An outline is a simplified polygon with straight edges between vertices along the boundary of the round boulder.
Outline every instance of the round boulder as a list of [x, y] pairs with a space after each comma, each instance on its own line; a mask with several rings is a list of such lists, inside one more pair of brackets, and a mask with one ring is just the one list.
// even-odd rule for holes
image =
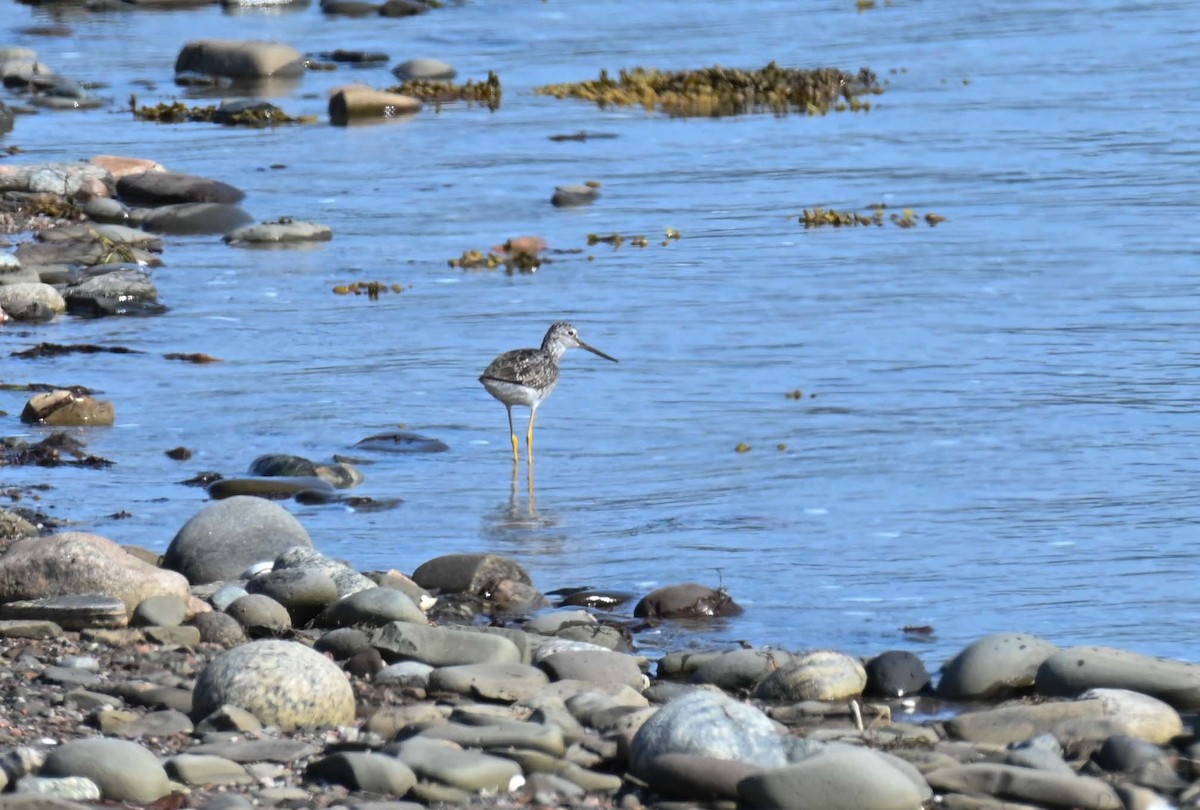
[[298, 546], [311, 549], [312, 542], [306, 530], [286, 509], [276, 503], [249, 496], [235, 496], [205, 506], [181, 528], [169, 546], [163, 560], [164, 567], [182, 573], [193, 585], [237, 578], [241, 572], [256, 562], [273, 559], [287, 549]]
[[820, 700], [824, 701], [841, 700], [861, 694], [867, 683], [866, 672], [857, 659], [835, 651], [815, 651], [796, 657], [792, 663], [771, 672], [759, 685], [755, 691], [755, 696], [764, 700], [789, 701]]
[[215, 657], [201, 673], [195, 684], [193, 695], [194, 714], [200, 717], [206, 716], [226, 704], [235, 705], [255, 715], [262, 723], [288, 729], [347, 724], [353, 722], [355, 715], [354, 695], [346, 675], [326, 657], [299, 643], [277, 640], [262, 640], [229, 649]]
[[1036, 636], [1014, 632], [999, 632], [982, 637], [966, 647], [945, 665], [937, 689], [938, 695], [950, 699], [1000, 699], [1033, 687], [1040, 665], [1059, 651], [1057, 647]]
[[134, 742], [107, 738], [92, 738], [69, 742], [50, 752], [38, 775], [49, 777], [87, 777], [99, 787], [103, 798], [111, 801], [144, 804], [154, 802], [172, 791], [166, 771], [154, 754]]

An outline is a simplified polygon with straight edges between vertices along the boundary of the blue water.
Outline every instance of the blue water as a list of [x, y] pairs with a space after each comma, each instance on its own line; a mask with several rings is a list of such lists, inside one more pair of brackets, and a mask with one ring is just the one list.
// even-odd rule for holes
[[[1024, 629], [1061, 644], [1106, 643], [1150, 653], [1194, 659], [1200, 512], [1196, 366], [1200, 363], [1200, 229], [1194, 225], [1200, 18], [1189, 3], [897, 3], [858, 13], [853, 1], [794, 3], [465, 2], [410, 19], [324, 19], [315, 5], [287, 13], [224, 14], [219, 8], [103, 13], [1, 1], [0, 41], [37, 48], [43, 62], [77, 79], [105, 82], [106, 110], [25, 115], [2, 141], [26, 150], [6, 163], [71, 160], [105, 152], [144, 157], [245, 188], [245, 207], [261, 220], [286, 215], [330, 224], [336, 239], [311, 251], [245, 251], [208, 237], [169, 238], [155, 281], [171, 313], [156, 319], [58, 322], [0, 332], [4, 380], [90, 385], [116, 404], [118, 426], [86, 432], [89, 450], [117, 462], [109, 471], [2, 469], [0, 485], [48, 484], [46, 511], [118, 541], [161, 549], [206, 499], [178, 482], [206, 469], [237, 475], [258, 453], [351, 454], [364, 460], [362, 495], [405, 499], [394, 511], [288, 504], [323, 550], [365, 568], [410, 570], [436, 553], [489, 550], [518, 558], [543, 590], [582, 584], [639, 592], [678, 580], [724, 584], [747, 614], [708, 631], [674, 630], [641, 638], [651, 649], [734, 641], [869, 654], [906, 647], [936, 666], [983, 632]], [[204, 36], [277, 39], [312, 53], [343, 47], [446, 59], [471, 79], [496, 70], [505, 90], [499, 111], [453, 106], [387, 125], [247, 131], [135, 122], [123, 111], [132, 92], [142, 104], [176, 98], [172, 65], [183, 43]], [[630, 67], [759, 67], [771, 59], [788, 66], [871, 67], [889, 84], [868, 114], [683, 119], [536, 96], [533, 87]], [[539, 414], [532, 493], [523, 460], [514, 484], [504, 411], [475, 381], [487, 361], [504, 349], [534, 345], [552, 320], [571, 319], [585, 339], [622, 361], [614, 366], [584, 352], [567, 353], [559, 388]], [[458, 271], [446, 260], [526, 233], [542, 236], [563, 252], [534, 275]], [[860, 210], [875, 202], [947, 217], [939, 227], [803, 230], [796, 216], [814, 206]], [[327, 90], [345, 81], [392, 85], [386, 66], [310, 74], [275, 100], [290, 113], [323, 115]], [[448, 442], [447, 454], [383, 457], [354, 452], [354, 441], [399, 426]], [[146, 353], [16, 361], [6, 355], [40, 341], [126, 345]], [[602, 181], [600, 201], [581, 210], [548, 205], [555, 184]], [[405, 285], [378, 301], [332, 295], [332, 286], [361, 278]], [[4, 435], [35, 434], [16, 420], [25, 396], [0, 394]], [[646, 234], [650, 247], [586, 245], [587, 233]], [[160, 358], [170, 351], [213, 353], [225, 362], [197, 367]], [[61, 19], [73, 32], [63, 39], [20, 34], [20, 29]], [[547, 137], [584, 129], [618, 138], [559, 143]], [[906, 638], [903, 625], [932, 625], [931, 639]], [[196, 453], [182, 464], [162, 454], [180, 444]], [[661, 247], [668, 226], [683, 238]]]

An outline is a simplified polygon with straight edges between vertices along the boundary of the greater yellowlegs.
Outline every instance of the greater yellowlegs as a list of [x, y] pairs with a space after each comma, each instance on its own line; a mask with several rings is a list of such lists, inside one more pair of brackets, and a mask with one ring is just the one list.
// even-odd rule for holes
[[519, 441], [513, 425], [512, 410], [513, 405], [527, 406], [531, 410], [527, 432], [527, 453], [532, 456], [534, 422], [537, 409], [556, 387], [559, 370], [559, 362], [566, 349], [577, 346], [613, 362], [617, 360], [581, 340], [575, 327], [565, 322], [556, 322], [551, 325], [538, 349], [528, 348], [509, 351], [497, 356], [478, 379], [488, 392], [507, 407], [514, 462], [519, 458]]

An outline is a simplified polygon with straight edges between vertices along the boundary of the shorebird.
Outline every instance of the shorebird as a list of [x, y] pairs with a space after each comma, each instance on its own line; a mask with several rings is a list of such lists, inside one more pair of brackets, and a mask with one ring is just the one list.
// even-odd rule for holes
[[531, 459], [534, 424], [537, 409], [555, 388], [558, 379], [560, 359], [567, 348], [582, 348], [608, 360], [618, 362], [615, 358], [585, 343], [579, 336], [575, 327], [565, 322], [555, 322], [549, 328], [539, 349], [527, 348], [505, 352], [494, 359], [478, 379], [491, 395], [504, 404], [507, 409], [514, 463], [519, 459], [519, 441], [513, 425], [512, 408], [515, 404], [530, 407], [530, 415], [527, 432], [527, 453]]

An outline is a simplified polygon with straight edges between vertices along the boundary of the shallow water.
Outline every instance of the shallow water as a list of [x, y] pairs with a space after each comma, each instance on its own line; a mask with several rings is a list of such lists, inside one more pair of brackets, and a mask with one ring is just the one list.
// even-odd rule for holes
[[[170, 314], [154, 319], [61, 322], [0, 332], [3, 355], [40, 341], [124, 345], [146, 353], [4, 362], [4, 380], [89, 385], [116, 403], [118, 427], [88, 432], [89, 450], [117, 462], [110, 471], [5, 469], [0, 484], [52, 483], [44, 506], [114, 540], [163, 549], [205, 496], [177, 483], [205, 469], [237, 475], [261, 452], [293, 452], [323, 460], [398, 424], [449, 443], [448, 454], [365, 458], [363, 495], [405, 499], [391, 512], [289, 504], [322, 550], [365, 568], [411, 569], [436, 553], [489, 550], [517, 557], [543, 590], [582, 584], [638, 591], [685, 579], [724, 584], [748, 612], [702, 635], [673, 630], [646, 645], [747, 641], [872, 654], [891, 648], [916, 649], [932, 667], [984, 632], [1019, 628], [1061, 643], [1107, 643], [1155, 654], [1194, 658], [1200, 429], [1195, 419], [1200, 231], [1195, 228], [1197, 19], [1188, 2], [994, 5], [899, 2], [858, 14], [851, 0], [809, 4], [801, 17], [792, 3], [467, 2], [407, 20], [324, 19], [315, 6], [287, 13], [61, 11], [1, 0], [0, 42], [32, 46], [58, 72], [107, 84], [108, 110], [26, 116], [3, 141], [27, 152], [9, 162], [73, 160], [102, 152], [151, 157], [174, 169], [220, 178], [248, 191], [245, 207], [261, 220], [286, 215], [329, 223], [336, 240], [310, 251], [246, 251], [207, 237], [170, 238], [155, 280]], [[173, 62], [183, 42], [204, 36], [280, 39], [312, 54], [341, 47], [444, 58], [472, 79], [495, 69], [505, 86], [500, 110], [451, 107], [388, 125], [246, 131], [133, 122], [123, 110], [132, 92], [142, 104], [174, 98]], [[533, 96], [532, 87], [628, 67], [760, 66], [771, 59], [788, 66], [870, 67], [890, 83], [869, 114], [684, 120]], [[514, 485], [504, 411], [475, 380], [500, 350], [536, 344], [554, 319], [568, 319], [620, 365], [570, 351], [558, 389], [539, 414], [532, 498], [523, 461]], [[565, 253], [533, 275], [457, 271], [445, 260], [523, 234], [540, 234]], [[803, 230], [795, 216], [812, 206], [859, 209], [876, 202], [946, 216], [939, 227]], [[325, 90], [351, 78], [389, 87], [386, 67], [310, 74], [277, 99], [290, 114], [323, 114]], [[557, 210], [547, 203], [555, 184], [602, 180], [602, 199], [587, 209]], [[359, 278], [404, 284], [406, 291], [376, 301], [331, 295], [332, 286]], [[588, 232], [648, 235], [650, 248], [585, 246]], [[29, 433], [17, 420], [25, 396], [3, 393], [4, 435]], [[74, 30], [69, 38], [34, 37], [18, 30], [60, 18]], [[161, 359], [167, 351], [212, 353], [226, 362], [200, 367]], [[547, 136], [584, 129], [620, 137], [559, 144]], [[903, 625], [933, 625], [932, 639], [906, 639]], [[162, 454], [181, 444], [196, 452], [182, 464]], [[667, 226], [684, 238], [660, 247]]]

